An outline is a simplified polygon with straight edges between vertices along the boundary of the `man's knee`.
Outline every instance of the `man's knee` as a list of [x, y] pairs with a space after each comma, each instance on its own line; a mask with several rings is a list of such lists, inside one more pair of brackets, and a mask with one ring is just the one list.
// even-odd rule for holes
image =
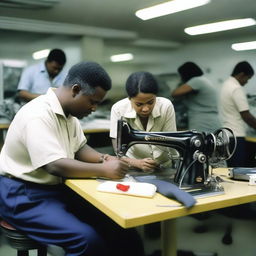
[[64, 248], [67, 254], [81, 256], [89, 255], [102, 256], [106, 255], [106, 248], [105, 244], [103, 240], [100, 236], [93, 228], [89, 226], [85, 226], [81, 225], [81, 227], [74, 232], [71, 236], [68, 242]]

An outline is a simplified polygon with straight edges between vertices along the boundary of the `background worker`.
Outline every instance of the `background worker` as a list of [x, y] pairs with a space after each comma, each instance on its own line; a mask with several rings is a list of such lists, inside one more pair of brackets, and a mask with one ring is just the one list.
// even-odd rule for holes
[[243, 87], [244, 87], [250, 78], [254, 75], [254, 71], [251, 65], [246, 61], [242, 61], [237, 64], [234, 68], [232, 72], [230, 77], [225, 81], [220, 92], [220, 97], [219, 106], [220, 116], [223, 126], [232, 129], [237, 139], [237, 147], [233, 155], [227, 162], [229, 167], [242, 167], [246, 165], [246, 143], [245, 139], [246, 133], [246, 124], [256, 129], [256, 118], [250, 113], [248, 101]]
[[49, 88], [46, 94], [40, 96], [26, 104], [18, 111], [8, 130], [5, 142], [0, 155], [0, 216], [16, 228], [22, 231], [33, 239], [45, 245], [52, 244], [63, 248], [67, 256], [83, 256], [87, 255], [100, 256], [144, 256], [144, 250], [140, 238], [135, 229], [123, 229], [115, 223], [108, 217], [80, 197], [74, 195], [62, 182], [67, 178], [82, 178], [103, 177], [111, 179], [122, 179], [128, 170], [127, 164], [112, 156], [101, 154], [89, 146], [78, 119], [85, 117], [95, 110], [111, 87], [111, 81], [109, 76], [101, 66], [93, 62], [82, 62], [71, 68], [62, 86], [55, 89]]
[[212, 132], [217, 129], [221, 126], [218, 115], [217, 100], [217, 91], [216, 89], [209, 80], [204, 74], [202, 70], [198, 65], [193, 62], [186, 62], [178, 68], [178, 72], [181, 78], [182, 84], [172, 91], [171, 96], [176, 99], [181, 99], [187, 108], [188, 120], [188, 129], [194, 129], [200, 132]]
[[46, 60], [37, 64], [30, 66], [24, 70], [21, 76], [18, 86], [17, 91], [18, 89], [18, 95], [21, 100], [27, 102], [33, 99], [42, 94], [45, 94], [50, 87], [57, 87], [63, 84], [66, 74], [63, 70], [63, 68], [66, 62], [66, 57], [64, 52], [60, 49], [54, 49], [50, 51], [50, 52]]

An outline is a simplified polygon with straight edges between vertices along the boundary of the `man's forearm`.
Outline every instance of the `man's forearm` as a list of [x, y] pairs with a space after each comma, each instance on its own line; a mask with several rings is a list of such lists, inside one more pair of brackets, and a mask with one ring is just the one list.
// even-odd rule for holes
[[242, 118], [247, 124], [248, 125], [253, 128], [256, 129], [256, 118], [248, 111], [244, 111], [246, 112], [240, 112]]

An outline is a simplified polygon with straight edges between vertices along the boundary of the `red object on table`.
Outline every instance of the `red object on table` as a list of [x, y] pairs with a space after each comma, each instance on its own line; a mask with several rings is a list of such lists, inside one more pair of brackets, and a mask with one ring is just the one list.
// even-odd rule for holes
[[129, 190], [130, 186], [131, 185], [126, 185], [119, 183], [116, 185], [116, 188], [120, 190], [125, 192]]

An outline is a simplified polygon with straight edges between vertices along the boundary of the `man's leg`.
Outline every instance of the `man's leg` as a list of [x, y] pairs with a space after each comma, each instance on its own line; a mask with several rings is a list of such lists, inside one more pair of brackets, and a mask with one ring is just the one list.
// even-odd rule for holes
[[237, 146], [235, 151], [233, 155], [230, 159], [227, 160], [227, 163], [228, 167], [245, 167], [246, 165], [245, 161], [246, 159], [246, 142], [244, 137], [237, 137]]
[[5, 219], [16, 228], [25, 232], [30, 237], [43, 244], [52, 244], [62, 247], [65, 251], [67, 256], [102, 256], [107, 255], [105, 244], [100, 236], [93, 227], [83, 222], [73, 215], [71, 212], [67, 211], [65, 203], [62, 201], [63, 197], [62, 190], [53, 186], [42, 186], [35, 184], [25, 183], [16, 180], [5, 178], [0, 178], [0, 185], [1, 189], [0, 194], [0, 213], [4, 219]]

